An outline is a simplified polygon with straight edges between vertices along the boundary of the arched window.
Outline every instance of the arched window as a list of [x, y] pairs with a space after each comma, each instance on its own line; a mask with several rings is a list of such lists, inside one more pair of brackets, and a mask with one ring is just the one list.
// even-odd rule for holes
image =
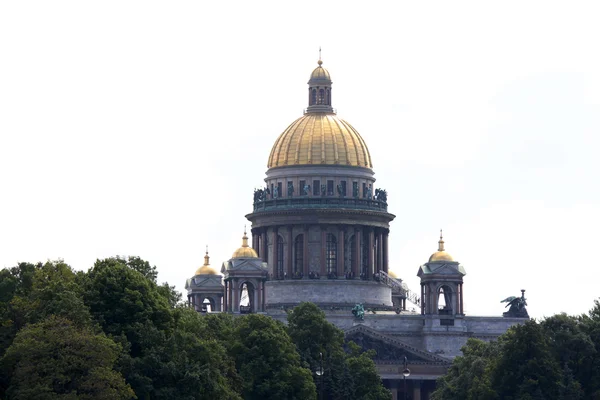
[[304, 236], [305, 235], [301, 234], [296, 237], [294, 243], [294, 277], [301, 278], [303, 273], [304, 255]]
[[317, 104], [324, 104], [325, 93], [324, 89], [319, 89], [319, 94], [317, 102]]
[[277, 242], [276, 250], [277, 252], [277, 276], [282, 279], [284, 278], [284, 244], [283, 239], [282, 237], [278, 235]]
[[310, 96], [309, 105], [315, 105], [317, 101], [317, 94], [316, 89], [312, 89], [311, 92]]
[[438, 310], [439, 314], [444, 315], [452, 315], [452, 289], [446, 285], [442, 285], [438, 290]]
[[325, 104], [327, 105], [331, 105], [331, 97], [330, 99], [331, 94], [330, 89], [326, 89], [325, 100]]
[[337, 242], [336, 238], [333, 234], [329, 233], [326, 236], [326, 266], [328, 275], [336, 272], [337, 260]]

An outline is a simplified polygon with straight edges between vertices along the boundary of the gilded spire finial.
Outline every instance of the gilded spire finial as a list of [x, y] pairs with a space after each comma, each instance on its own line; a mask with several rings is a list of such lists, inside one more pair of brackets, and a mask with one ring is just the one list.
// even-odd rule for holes
[[206, 245], [206, 252], [204, 258], [204, 265], [207, 266], [209, 265], [209, 260], [208, 249], [208, 245]]
[[322, 63], [321, 54], [321, 47], [319, 47], [319, 57], [318, 64], [319, 66], [322, 65], [323, 61]]
[[445, 251], [444, 248], [443, 233], [441, 228], [440, 231], [440, 239], [438, 243], [439, 244], [438, 251]]
[[244, 234], [242, 239], [243, 239], [242, 247], [249, 247], [248, 242], [248, 238], [246, 232], [246, 226], [244, 226]]

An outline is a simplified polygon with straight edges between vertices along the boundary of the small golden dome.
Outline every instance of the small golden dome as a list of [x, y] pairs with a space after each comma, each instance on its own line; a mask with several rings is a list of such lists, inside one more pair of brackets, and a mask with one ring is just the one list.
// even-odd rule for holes
[[318, 67], [314, 69], [310, 76], [309, 83], [315, 81], [329, 81], [329, 83], [331, 83], [331, 79], [330, 74], [328, 70], [322, 67], [322, 62], [320, 59], [318, 62]]
[[389, 269], [388, 274], [391, 278], [397, 279], [399, 278], [398, 274], [391, 270], [390, 271]]
[[206, 253], [204, 257], [204, 265], [197, 269], [195, 275], [218, 275], [218, 274], [217, 270], [216, 270], [209, 265], [209, 261], [208, 250], [206, 250]]
[[339, 118], [335, 114], [323, 113], [307, 113], [292, 123], [277, 139], [271, 151], [267, 166], [268, 168], [291, 165], [324, 165], [322, 164], [356, 166], [372, 168], [370, 153], [365, 142], [357, 131], [347, 122]]
[[429, 259], [429, 262], [451, 261], [454, 261], [453, 257], [448, 253], [445, 251], [444, 247], [444, 243], [442, 234], [442, 230], [440, 230], [440, 239], [438, 242], [438, 251], [432, 254]]
[[246, 230], [244, 228], [244, 234], [242, 239], [243, 241], [242, 246], [235, 251], [232, 256], [232, 258], [258, 258], [258, 256], [255, 250], [248, 246], [248, 238], [246, 234]]

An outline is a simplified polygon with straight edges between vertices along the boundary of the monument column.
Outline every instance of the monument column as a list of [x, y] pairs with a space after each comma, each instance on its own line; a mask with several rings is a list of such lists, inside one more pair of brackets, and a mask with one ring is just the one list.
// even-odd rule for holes
[[308, 225], [304, 225], [303, 238], [303, 269], [304, 279], [308, 279], [309, 273], [309, 254], [308, 250], [309, 242], [309, 229]]
[[368, 263], [367, 274], [366, 279], [371, 279], [373, 274], [374, 268], [374, 232], [372, 228], [370, 228], [368, 234]]
[[320, 270], [320, 274], [321, 276], [325, 276], [327, 275], [326, 266], [326, 231], [324, 227], [320, 225], [321, 233], [321, 245]]
[[278, 267], [279, 263], [278, 256], [279, 258], [279, 253], [278, 236], [277, 227], [273, 227], [272, 240], [273, 255], [272, 259], [273, 271], [273, 275], [275, 279], [279, 279], [279, 269]]
[[287, 252], [287, 279], [291, 279], [293, 275], [292, 271], [293, 265], [292, 266], [293, 252], [293, 228], [291, 224], [289, 227], [288, 225], [288, 233], [287, 237], [288, 241]]
[[353, 277], [359, 277], [360, 274], [359, 267], [361, 264], [361, 231], [359, 228], [355, 228], [355, 255], [354, 264], [352, 267]]
[[412, 399], [415, 400], [421, 400], [421, 381], [419, 380], [413, 380], [413, 395]]
[[263, 227], [261, 234], [259, 247], [260, 247], [259, 255], [264, 262], [266, 262], [267, 258], [266, 254], [268, 250], [267, 241], [267, 229]]
[[464, 315], [463, 295], [463, 283], [460, 283], [459, 286], [460, 295], [460, 299], [459, 314]]
[[377, 234], [377, 267], [376, 271], [377, 273], [382, 270], [383, 270], [383, 234], [382, 230], [379, 230]]
[[344, 246], [345, 240], [345, 233], [344, 228], [345, 227], [341, 226], [338, 231], [337, 255], [337, 276], [340, 277], [344, 276], [345, 258]]
[[387, 273], [389, 272], [389, 240], [388, 242], [389, 234], [389, 230], [386, 230], [383, 235], [383, 271]]

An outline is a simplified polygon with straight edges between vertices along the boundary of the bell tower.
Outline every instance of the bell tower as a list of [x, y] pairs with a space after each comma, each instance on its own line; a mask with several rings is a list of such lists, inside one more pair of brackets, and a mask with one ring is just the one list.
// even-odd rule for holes
[[466, 274], [465, 270], [459, 262], [455, 261], [451, 255], [445, 251], [442, 231], [440, 231], [440, 238], [438, 242], [438, 250], [430, 256], [429, 261], [420, 267], [417, 275], [421, 280], [421, 315], [434, 315], [447, 316], [464, 315], [463, 298], [463, 278]]

